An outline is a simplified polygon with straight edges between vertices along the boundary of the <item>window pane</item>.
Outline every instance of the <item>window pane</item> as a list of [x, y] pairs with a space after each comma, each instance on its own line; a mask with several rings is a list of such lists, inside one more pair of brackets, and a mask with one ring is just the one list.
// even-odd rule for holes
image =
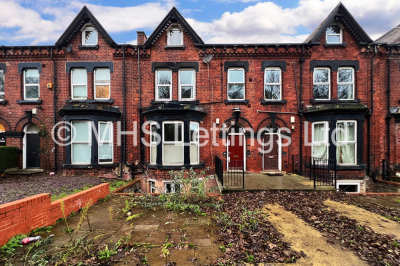
[[172, 77], [172, 73], [171, 71], [163, 70], [159, 70], [158, 72], [157, 70], [158, 80], [158, 84], [171, 84]]
[[39, 87], [37, 86], [26, 86], [25, 89], [25, 98], [39, 98]]
[[173, 124], [164, 124], [164, 140], [167, 141], [182, 141], [182, 124], [180, 123], [175, 123]]
[[87, 74], [86, 69], [73, 69], [72, 72], [72, 83], [75, 84], [87, 84]]
[[164, 144], [164, 154], [163, 156], [164, 160], [164, 164], [183, 164], [183, 145], [181, 144], [177, 145], [171, 144]]
[[72, 124], [74, 128], [73, 130], [72, 128], [72, 140], [75, 141], [89, 141], [90, 139], [90, 135], [89, 137], [90, 131], [90, 123], [87, 121], [73, 121]]
[[326, 141], [326, 131], [325, 124], [314, 124], [313, 127], [314, 125], [313, 141]]
[[193, 98], [193, 87], [191, 86], [182, 86], [181, 89], [181, 98]]
[[155, 145], [151, 145], [151, 154], [150, 163], [152, 164], [156, 164], [157, 152], [157, 146]]
[[315, 69], [314, 72], [314, 83], [321, 83], [328, 82], [329, 80], [329, 72], [331, 72], [327, 69]]
[[112, 124], [110, 123], [100, 123], [99, 138], [100, 141], [112, 141], [111, 136], [112, 128]]
[[314, 144], [313, 143], [312, 152], [312, 157], [319, 158], [321, 158], [326, 159], [328, 154], [327, 153], [328, 149], [326, 144], [324, 143], [318, 145]]
[[355, 162], [355, 143], [351, 143], [349, 144], [344, 145], [340, 146], [337, 146], [336, 156], [337, 158], [337, 163], [340, 164], [354, 164]]
[[326, 33], [329, 34], [340, 34], [340, 27], [337, 25], [332, 25], [328, 27]]
[[91, 163], [91, 146], [90, 146], [87, 144], [72, 144], [72, 162], [75, 163]]
[[314, 98], [317, 99], [329, 99], [329, 86], [327, 85], [315, 85], [313, 86], [313, 90]]
[[342, 83], [343, 82], [349, 82], [347, 83], [353, 82], [353, 70], [349, 69], [339, 69], [339, 78], [338, 82]]
[[244, 83], [244, 74], [243, 76], [244, 70], [229, 70], [228, 72], [229, 76], [228, 81], [230, 83]]
[[341, 123], [337, 123], [337, 141], [355, 141], [356, 137], [355, 136], [355, 123], [353, 122], [339, 122]]
[[27, 69], [29, 70], [25, 70], [25, 84], [39, 84], [39, 73], [37, 69]]
[[280, 83], [280, 71], [278, 70], [267, 70], [265, 73], [265, 83]]
[[272, 100], [279, 100], [280, 98], [280, 86], [278, 85], [265, 85], [265, 99]]
[[353, 99], [353, 85], [338, 85], [338, 99]]
[[99, 162], [112, 162], [112, 152], [113, 146], [109, 144], [102, 144], [104, 145], [99, 145]]
[[3, 92], [4, 94], [4, 75], [3, 71], [0, 71], [0, 96]]
[[194, 71], [192, 70], [184, 70], [180, 71], [180, 84], [194, 84]]
[[228, 91], [228, 95], [229, 99], [244, 99], [244, 85], [239, 85], [229, 84]]
[[340, 35], [328, 35], [327, 38], [327, 42], [330, 43], [339, 43], [340, 41]]
[[182, 40], [181, 36], [182, 34], [181, 30], [177, 29], [172, 29], [170, 32], [170, 45], [182, 45]]
[[108, 98], [106, 99], [110, 98], [110, 89], [109, 85], [96, 85], [96, 98]]
[[98, 34], [97, 31], [93, 30], [86, 30], [85, 33], [85, 42], [83, 42], [87, 45], [96, 45], [97, 43], [97, 38]]
[[197, 142], [198, 140], [198, 124], [192, 123], [190, 125], [190, 141], [193, 142]]
[[110, 83], [110, 69], [106, 68], [101, 68], [94, 70], [96, 71], [95, 75], [96, 79], [96, 83]]
[[158, 86], [158, 98], [161, 99], [169, 99], [170, 97], [170, 87], [168, 86]]
[[190, 147], [190, 162], [191, 164], [198, 163], [199, 163], [198, 148], [199, 150], [198, 144], [191, 144]]
[[157, 128], [156, 125], [151, 125], [151, 133], [152, 131], [151, 136], [151, 142], [156, 142], [157, 140], [155, 134], [157, 132]]
[[80, 85], [74, 85], [73, 88], [73, 98], [87, 98], [87, 89], [86, 85], [78, 86]]

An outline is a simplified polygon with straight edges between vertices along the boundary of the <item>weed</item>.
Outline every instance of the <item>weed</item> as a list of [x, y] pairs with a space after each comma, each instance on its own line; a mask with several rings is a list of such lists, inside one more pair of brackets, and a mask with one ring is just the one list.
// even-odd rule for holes
[[250, 263], [254, 263], [254, 255], [251, 254], [247, 256], [246, 261], [246, 262]]
[[71, 233], [73, 230], [69, 228], [67, 220], [65, 214], [65, 206], [63, 201], [61, 201], [60, 206], [60, 207], [62, 211], [63, 217], [66, 225], [66, 229], [69, 235], [70, 235], [71, 241], [72, 243], [73, 241], [73, 237]]
[[129, 221], [133, 219], [141, 216], [145, 214], [144, 213], [140, 213], [138, 214], [132, 215], [127, 218], [126, 220]]
[[73, 232], [75, 230], [68, 228], [66, 228], [61, 231], [64, 233], [68, 233], [69, 234]]
[[359, 225], [358, 227], [357, 225], [357, 230], [362, 231], [360, 232], [364, 232], [364, 229]]
[[148, 259], [145, 255], [141, 260], [142, 264], [147, 265], [148, 263]]
[[230, 243], [229, 242], [228, 247], [232, 247], [233, 245], [234, 244]]
[[28, 236], [21, 234], [20, 234], [11, 238], [5, 245], [0, 248], [0, 258], [5, 257], [7, 257], [13, 255], [16, 248], [21, 247], [22, 247], [22, 244], [20, 244], [20, 241]]
[[73, 217], [77, 215], [77, 213], [73, 211], [72, 211], [68, 217]]
[[395, 199], [396, 202], [400, 202], [400, 199]]
[[49, 227], [44, 226], [39, 228], [38, 228], [31, 231], [29, 235], [32, 235], [30, 236], [44, 233], [50, 233], [52, 228], [54, 227], [50, 226], [47, 226]]
[[106, 245], [104, 250], [99, 250], [98, 254], [98, 258], [101, 260], [109, 260], [113, 255], [117, 254], [117, 251], [113, 250], [109, 250], [108, 247], [108, 245]]
[[105, 202], [110, 198], [110, 195], [107, 195], [106, 197], [98, 199], [98, 201]]
[[226, 247], [224, 246], [220, 246], [219, 248], [224, 254], [226, 251]]
[[393, 244], [393, 246], [399, 248], [400, 246], [400, 244], [396, 241], [394, 241]]

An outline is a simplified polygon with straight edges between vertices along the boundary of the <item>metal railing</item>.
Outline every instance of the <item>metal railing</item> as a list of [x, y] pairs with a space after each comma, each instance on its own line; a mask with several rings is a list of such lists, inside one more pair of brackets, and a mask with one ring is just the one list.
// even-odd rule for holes
[[[223, 187], [228, 188], [240, 188], [240, 187], [244, 189], [244, 160], [231, 160], [228, 162], [221, 159], [217, 156], [215, 156], [215, 164], [216, 174], [218, 177], [218, 179]], [[227, 166], [229, 168], [227, 171], [223, 171], [225, 170]]]
[[217, 156], [215, 156], [215, 171], [219, 181], [220, 182], [222, 187], [224, 186], [223, 177], [223, 161]]
[[310, 179], [314, 179], [314, 189], [318, 186], [336, 186], [337, 176], [337, 161], [333, 159], [326, 159], [320, 158], [310, 157]]

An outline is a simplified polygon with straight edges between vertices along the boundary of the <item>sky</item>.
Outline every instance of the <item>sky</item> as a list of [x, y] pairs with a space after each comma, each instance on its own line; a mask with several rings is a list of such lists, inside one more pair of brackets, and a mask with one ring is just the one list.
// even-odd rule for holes
[[[281, 0], [277, 1], [237, 0], [146, 0], [139, 1], [133, 0], [102, 0], [98, 1], [86, 0], [77, 1], [73, 0], [0, 0], [0, 45], [12, 46], [23, 45], [53, 45], [85, 4], [110, 35], [116, 43], [131, 44], [136, 44], [136, 31], [145, 31], [148, 37], [174, 5], [177, 8], [202, 39], [206, 43], [262, 43], [303, 42], [306, 38], [338, 4], [339, 0], [303, 0], [297, 1]], [[343, 0], [342, 2], [371, 38], [375, 40], [391, 29], [400, 24], [400, 7], [399, 0]]]

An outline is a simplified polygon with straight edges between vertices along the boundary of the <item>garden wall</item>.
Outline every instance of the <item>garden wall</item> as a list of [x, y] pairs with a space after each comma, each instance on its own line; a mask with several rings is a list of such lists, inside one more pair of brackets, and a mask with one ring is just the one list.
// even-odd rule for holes
[[72, 211], [76, 212], [90, 202], [93, 204], [98, 201], [98, 199], [106, 197], [109, 193], [109, 184], [105, 183], [72, 195], [68, 196], [56, 201], [51, 202], [51, 194], [47, 193], [37, 195], [20, 200], [0, 205], [0, 247], [7, 243], [9, 239], [18, 234], [26, 234], [34, 229], [54, 224], [58, 219], [64, 217], [61, 208], [61, 202], [64, 202], [64, 206], [65, 216], [68, 216]]

